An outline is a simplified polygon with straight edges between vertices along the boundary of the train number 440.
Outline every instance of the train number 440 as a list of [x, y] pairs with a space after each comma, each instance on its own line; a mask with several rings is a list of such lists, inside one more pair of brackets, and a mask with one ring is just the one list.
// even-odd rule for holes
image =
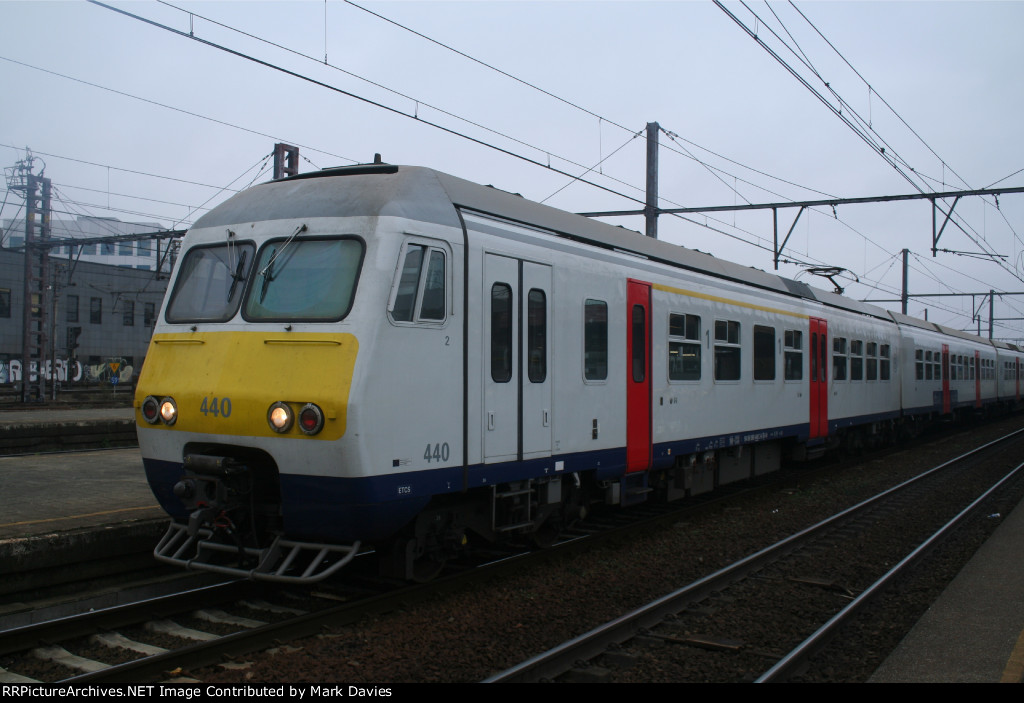
[[446, 441], [445, 443], [427, 444], [423, 457], [426, 462], [430, 463], [435, 461], [440, 462], [445, 462], [449, 461], [450, 451], [449, 445]]
[[203, 414], [209, 416], [226, 418], [230, 416], [232, 404], [230, 398], [226, 397], [221, 398], [215, 397], [204, 397], [199, 410]]

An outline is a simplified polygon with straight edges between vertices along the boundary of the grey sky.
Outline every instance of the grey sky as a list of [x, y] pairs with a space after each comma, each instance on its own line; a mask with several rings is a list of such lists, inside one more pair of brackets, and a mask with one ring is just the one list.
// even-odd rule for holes
[[[422, 118], [406, 118], [85, 2], [0, 2], [0, 83], [5, 98], [0, 123], [0, 166], [12, 166], [27, 145], [42, 157], [68, 211], [173, 224], [226, 197], [227, 191], [127, 172], [135, 171], [217, 186], [250, 184], [275, 139], [301, 145], [302, 170], [371, 160], [376, 151], [391, 163], [425, 165], [573, 211], [632, 209], [637, 204], [582, 183], [566, 186], [566, 177], [425, 125], [428, 120], [574, 174], [607, 159], [588, 179], [643, 200], [644, 140], [630, 136], [654, 120], [687, 142], [663, 140], [661, 184], [662, 206], [691, 206], [915, 192], [913, 186], [874, 152], [723, 12], [711, 2], [368, 2], [359, 4], [589, 110], [589, 115], [338, 0], [320, 2], [182, 2], [175, 5], [314, 58], [306, 59], [193, 17], [190, 26], [198, 36]], [[869, 89], [788, 2], [725, 5], [794, 66], [798, 61], [769, 32], [786, 36], [773, 11], [823, 78], [871, 127], [931, 190], [953, 189], [971, 186], [1024, 186], [1024, 162], [1020, 125], [1024, 98], [1024, 2], [797, 2], [798, 7], [871, 85]], [[1007, 257], [1005, 267], [961, 256], [930, 257], [931, 211], [927, 201], [848, 207], [801, 216], [787, 252], [791, 258], [847, 267], [863, 281], [845, 280], [851, 298], [891, 298], [900, 285], [899, 249], [912, 249], [911, 293], [1024, 289], [1024, 195], [1004, 195], [999, 200], [970, 198], [956, 205], [964, 226], [982, 245]], [[662, 216], [660, 238], [768, 270], [772, 254], [738, 240], [771, 246], [771, 214], [715, 214], [714, 230]], [[956, 327], [973, 329], [970, 300], [912, 301], [910, 313]], [[112, 4], [188, 33], [191, 17], [166, 5], [139, 1]], [[947, 228], [941, 246], [976, 252], [980, 246], [958, 230]], [[996, 317], [1024, 317], [1024, 298], [996, 304]], [[1024, 322], [1005, 322], [995, 335], [1023, 339]], [[775, 180], [696, 148], [693, 144], [809, 190]], [[328, 63], [407, 95], [406, 99], [323, 64]], [[888, 101], [946, 165], [884, 106]], [[40, 68], [135, 96], [129, 97], [46, 73]], [[1, 216], [13, 218], [20, 201], [11, 193]], [[781, 274], [811, 280], [797, 265], [783, 265]], [[780, 211], [780, 227], [788, 229], [796, 210]], [[614, 223], [642, 230], [640, 219], [617, 218]], [[801, 70], [818, 91], [825, 87], [805, 66]], [[715, 173], [685, 155], [684, 151], [718, 169]]]

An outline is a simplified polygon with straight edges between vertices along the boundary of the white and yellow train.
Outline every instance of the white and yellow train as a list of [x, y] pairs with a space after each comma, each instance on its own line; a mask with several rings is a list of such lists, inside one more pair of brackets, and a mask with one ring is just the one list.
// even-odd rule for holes
[[621, 504], [691, 495], [779, 468], [782, 455], [807, 456], [839, 442], [866, 443], [916, 430], [925, 421], [1019, 403], [1021, 351], [630, 232], [424, 168], [378, 164], [325, 170], [255, 186], [203, 215], [187, 235], [138, 385], [135, 406], [148, 482], [173, 521], [155, 553], [162, 561], [274, 581], [323, 579], [369, 545], [378, 551], [387, 574], [426, 579], [470, 540], [530, 537], [543, 543], [597, 501]]

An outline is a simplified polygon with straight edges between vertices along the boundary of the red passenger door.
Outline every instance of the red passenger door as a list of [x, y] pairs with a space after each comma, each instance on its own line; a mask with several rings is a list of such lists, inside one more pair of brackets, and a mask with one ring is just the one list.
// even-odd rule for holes
[[651, 287], [649, 283], [629, 279], [627, 283], [627, 361], [627, 472], [642, 471], [648, 469], [651, 463], [652, 441], [651, 415], [652, 411], [650, 374], [651, 346]]
[[828, 344], [827, 323], [825, 319], [810, 317], [809, 321], [810, 327], [810, 424], [809, 439], [828, 437], [829, 432], [828, 417]]

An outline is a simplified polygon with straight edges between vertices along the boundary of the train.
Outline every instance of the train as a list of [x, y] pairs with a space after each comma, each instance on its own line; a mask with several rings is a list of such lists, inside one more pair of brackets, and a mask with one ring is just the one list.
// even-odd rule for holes
[[853, 449], [914, 434], [928, 423], [1020, 405], [1022, 349], [920, 320], [535, 202], [428, 168], [377, 163], [300, 174], [245, 189], [203, 215], [186, 234], [133, 399], [147, 482], [172, 521], [153, 553], [161, 562], [278, 583], [307, 583], [328, 577], [366, 551], [376, 552], [383, 575], [416, 581], [433, 578], [448, 560], [477, 544], [512, 540], [546, 544], [599, 503], [621, 506], [692, 496], [779, 469], [784, 458], [808, 459], [841, 444]]

